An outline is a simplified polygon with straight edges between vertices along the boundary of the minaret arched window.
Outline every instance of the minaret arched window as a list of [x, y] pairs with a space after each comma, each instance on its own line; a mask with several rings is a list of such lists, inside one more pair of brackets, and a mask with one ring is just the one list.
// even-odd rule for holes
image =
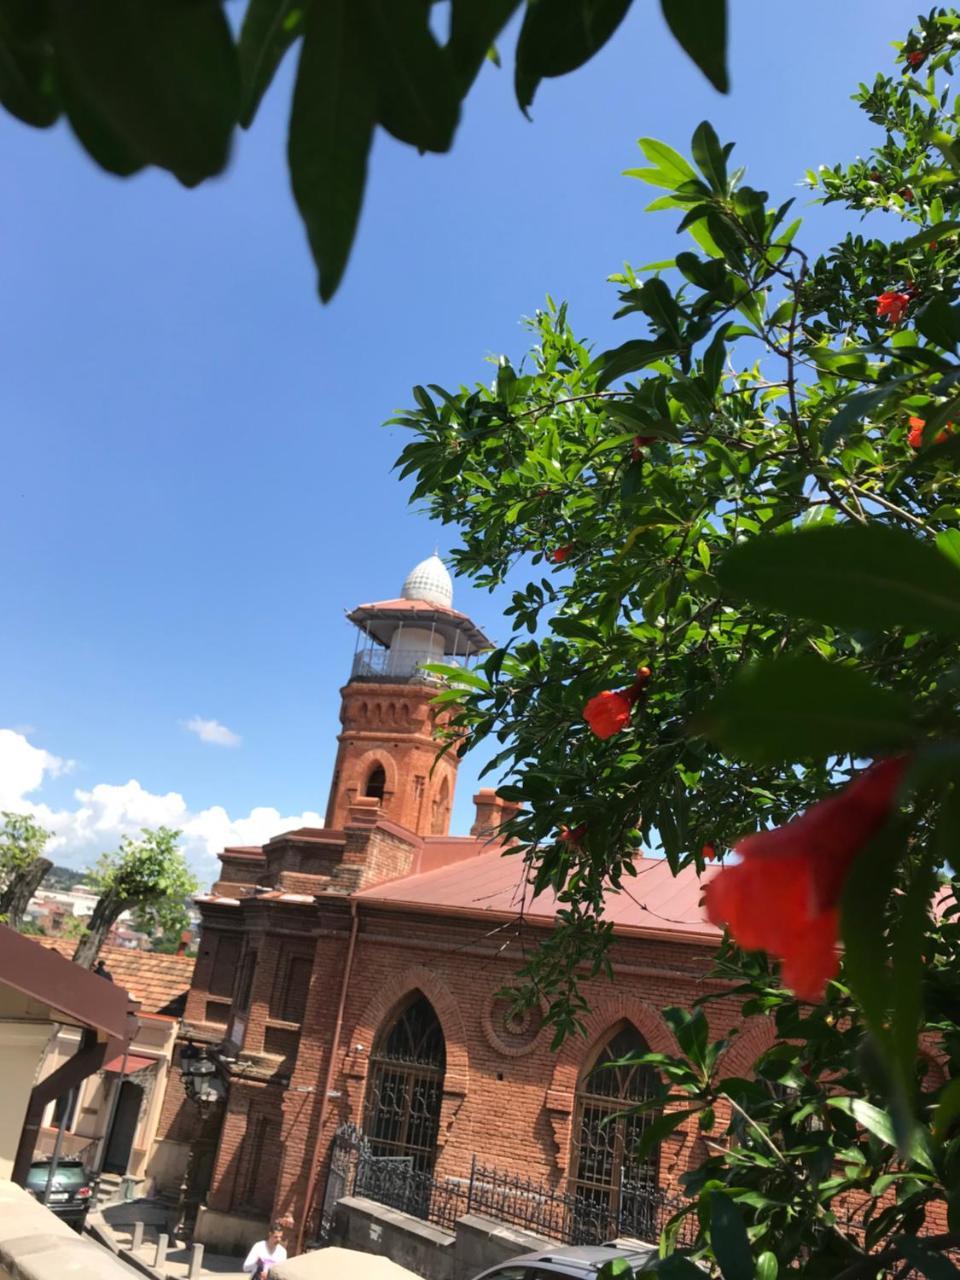
[[445, 1067], [445, 1044], [442, 1029], [431, 1004], [422, 994], [416, 993], [400, 1010], [382, 1031], [371, 1054], [364, 1122], [364, 1131], [374, 1156], [408, 1157], [417, 1172], [430, 1172], [435, 1161]]
[[382, 765], [376, 764], [371, 770], [367, 777], [364, 793], [366, 797], [372, 797], [382, 802], [384, 795], [386, 780], [385, 770]]
[[579, 1082], [576, 1095], [571, 1189], [576, 1201], [576, 1230], [579, 1243], [598, 1243], [621, 1235], [644, 1239], [655, 1238], [656, 1201], [659, 1173], [659, 1153], [657, 1148], [640, 1159], [635, 1150], [644, 1131], [659, 1115], [655, 1107], [631, 1110], [657, 1094], [661, 1085], [654, 1068], [641, 1064], [606, 1065], [624, 1058], [649, 1052], [647, 1042], [631, 1024], [624, 1024], [607, 1038]]

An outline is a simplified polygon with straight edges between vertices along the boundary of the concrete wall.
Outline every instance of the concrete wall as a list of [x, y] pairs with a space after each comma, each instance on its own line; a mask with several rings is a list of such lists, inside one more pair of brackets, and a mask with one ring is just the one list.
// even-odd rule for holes
[[36, 1012], [25, 999], [3, 987], [0, 991], [0, 1078], [3, 1082], [3, 1104], [0, 1108], [0, 1178], [8, 1178], [11, 1174], [30, 1097], [36, 1078], [37, 1068], [52, 1030], [46, 1010], [42, 1011], [44, 1016], [32, 1017]]
[[427, 1280], [468, 1280], [485, 1270], [519, 1254], [547, 1248], [554, 1242], [520, 1231], [479, 1215], [465, 1215], [456, 1222], [454, 1231], [442, 1229], [412, 1216], [362, 1197], [346, 1197], [339, 1201], [336, 1209], [332, 1244], [387, 1257]]
[[71, 1275], [86, 1280], [140, 1280], [139, 1273], [101, 1246], [73, 1231], [22, 1189], [5, 1180], [0, 1180], [0, 1279], [5, 1280], [63, 1280]]
[[264, 1239], [269, 1227], [269, 1219], [217, 1211], [203, 1206], [199, 1212], [192, 1238], [194, 1242], [201, 1243], [210, 1251], [228, 1254], [245, 1255], [256, 1241]]

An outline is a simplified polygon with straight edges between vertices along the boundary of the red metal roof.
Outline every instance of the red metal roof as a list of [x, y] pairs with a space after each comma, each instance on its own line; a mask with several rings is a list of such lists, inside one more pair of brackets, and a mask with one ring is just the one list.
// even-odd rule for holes
[[[505, 918], [522, 916], [537, 924], [553, 920], [559, 904], [550, 890], [533, 899], [521, 858], [493, 851], [416, 875], [362, 890], [354, 896], [360, 901], [385, 907], [419, 909], [442, 914], [464, 914]], [[706, 920], [700, 905], [703, 884], [720, 868], [708, 867], [700, 879], [694, 868], [688, 868], [674, 878], [665, 859], [644, 856], [636, 859], [637, 877], [625, 877], [621, 891], [610, 889], [605, 900], [605, 916], [616, 928], [713, 943], [721, 932]]]
[[451, 647], [447, 650], [464, 656], [493, 648], [492, 643], [475, 623], [466, 615], [448, 606], [430, 601], [400, 598], [391, 600], [361, 604], [347, 614], [348, 619], [381, 645], [389, 645], [397, 624], [406, 621], [422, 627], [431, 624]]

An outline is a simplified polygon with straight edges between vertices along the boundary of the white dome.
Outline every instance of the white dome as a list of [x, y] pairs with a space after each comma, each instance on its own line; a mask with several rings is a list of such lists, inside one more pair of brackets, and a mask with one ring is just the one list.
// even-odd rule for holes
[[414, 567], [406, 577], [401, 592], [401, 598], [409, 600], [420, 600], [452, 607], [453, 587], [451, 576], [438, 555], [435, 553]]

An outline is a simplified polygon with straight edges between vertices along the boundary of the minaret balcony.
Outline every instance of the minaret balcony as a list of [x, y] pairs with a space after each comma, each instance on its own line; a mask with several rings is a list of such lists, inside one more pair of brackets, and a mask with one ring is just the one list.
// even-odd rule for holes
[[361, 681], [387, 683], [409, 683], [442, 684], [442, 677], [424, 669], [424, 664], [441, 662], [446, 665], [463, 665], [460, 661], [448, 655], [442, 656], [428, 650], [404, 650], [396, 653], [388, 649], [367, 649], [357, 653], [354, 657], [351, 674], [351, 681]]

